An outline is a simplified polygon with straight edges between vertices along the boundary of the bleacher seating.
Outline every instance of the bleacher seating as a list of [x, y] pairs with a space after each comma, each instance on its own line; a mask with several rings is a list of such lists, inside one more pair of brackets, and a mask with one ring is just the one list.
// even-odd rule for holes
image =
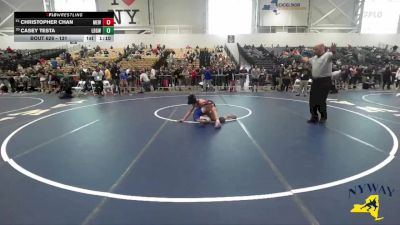
[[239, 53], [246, 59], [246, 61], [252, 65], [255, 65], [260, 68], [264, 68], [268, 70], [271, 70], [274, 64], [275, 59], [271, 53], [263, 47], [262, 46], [258, 47], [250, 46], [246, 46], [246, 44], [243, 48], [238, 42]]
[[67, 50], [63, 49], [28, 49], [30, 50], [24, 49], [15, 50], [11, 53], [4, 51], [0, 51], [0, 69], [5, 70], [11, 70], [16, 71], [18, 64], [25, 68], [29, 67], [33, 65], [36, 65], [40, 58], [42, 58], [45, 60], [56, 57]]

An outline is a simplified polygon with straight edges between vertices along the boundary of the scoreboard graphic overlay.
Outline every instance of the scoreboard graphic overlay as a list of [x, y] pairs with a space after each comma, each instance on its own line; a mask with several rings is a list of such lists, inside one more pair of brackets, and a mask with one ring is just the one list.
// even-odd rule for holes
[[14, 12], [14, 41], [17, 42], [114, 42], [114, 11], [110, 12]]

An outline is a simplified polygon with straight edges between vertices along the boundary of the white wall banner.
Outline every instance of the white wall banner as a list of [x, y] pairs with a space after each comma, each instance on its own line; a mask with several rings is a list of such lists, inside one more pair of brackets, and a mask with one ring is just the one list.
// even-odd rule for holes
[[400, 0], [366, 0], [364, 4], [363, 17], [362, 22], [361, 33], [372, 33], [383, 34], [387, 33], [388, 34], [393, 33], [391, 34], [397, 33], [400, 19]]
[[263, 26], [307, 26], [308, 13], [309, 9], [309, 0], [260, 0], [260, 25]]
[[114, 26], [120, 28], [127, 28], [141, 26], [149, 26], [149, 13], [148, 0], [104, 0], [100, 1], [97, 1], [97, 5], [98, 11], [108, 11], [113, 10], [115, 14], [114, 21], [115, 22]]

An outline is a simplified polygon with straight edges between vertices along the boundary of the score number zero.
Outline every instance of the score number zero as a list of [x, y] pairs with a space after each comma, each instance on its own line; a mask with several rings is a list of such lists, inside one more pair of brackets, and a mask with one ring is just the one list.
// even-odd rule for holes
[[103, 18], [103, 32], [101, 33], [106, 34], [113, 34], [114, 32], [114, 18]]
[[113, 26], [114, 24], [114, 19], [112, 18], [103, 18], [102, 21], [103, 19], [102, 23], [103, 21], [103, 26]]

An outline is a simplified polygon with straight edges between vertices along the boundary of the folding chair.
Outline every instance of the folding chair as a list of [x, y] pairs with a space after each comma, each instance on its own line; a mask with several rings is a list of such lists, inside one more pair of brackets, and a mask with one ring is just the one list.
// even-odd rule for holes
[[77, 96], [79, 97], [81, 95], [85, 93], [83, 92], [86, 82], [81, 80], [81, 81], [78, 82], [77, 86], [73, 87], [72, 86], [72, 90], [74, 90], [75, 91]]
[[103, 80], [103, 89], [105, 96], [108, 92], [109, 93], [112, 95], [113, 95], [113, 89], [109, 81], [107, 80]]
[[96, 86], [95, 81], [91, 81], [90, 80], [91, 90], [94, 96], [95, 94], [96, 96]]
[[309, 79], [308, 81], [307, 90], [308, 94], [309, 93], [311, 89], [311, 85], [313, 81], [311, 80], [313, 79]]
[[294, 84], [293, 85], [292, 92], [294, 92], [298, 90], [300, 86], [300, 79], [296, 79]]

